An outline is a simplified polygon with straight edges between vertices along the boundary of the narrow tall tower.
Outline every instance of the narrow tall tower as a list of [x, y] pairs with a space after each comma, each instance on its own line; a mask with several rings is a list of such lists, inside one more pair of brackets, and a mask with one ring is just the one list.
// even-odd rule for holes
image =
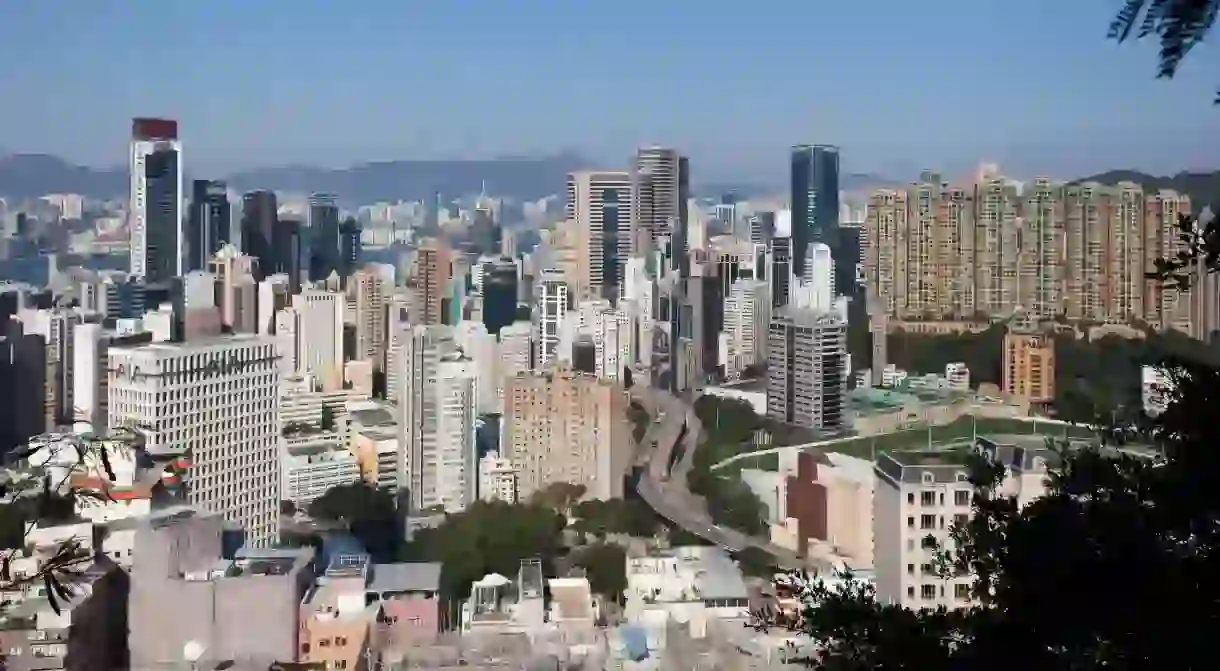
[[181, 148], [177, 121], [165, 119], [137, 118], [133, 120], [129, 156], [129, 199], [130, 273], [150, 283], [165, 281], [185, 273], [187, 255], [182, 206], [183, 192], [183, 178]]

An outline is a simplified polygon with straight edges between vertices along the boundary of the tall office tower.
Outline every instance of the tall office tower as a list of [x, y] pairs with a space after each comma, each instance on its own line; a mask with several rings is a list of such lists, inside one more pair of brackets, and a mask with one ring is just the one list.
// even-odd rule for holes
[[207, 269], [215, 278], [221, 324], [232, 332], [247, 333], [258, 333], [258, 284], [257, 280], [259, 260], [242, 253], [234, 245], [226, 244], [208, 260]]
[[738, 279], [725, 297], [724, 310], [724, 333], [726, 342], [724, 364], [726, 376], [730, 379], [738, 379], [747, 367], [766, 362], [766, 345], [771, 312], [768, 287], [765, 281]]
[[47, 430], [45, 401], [48, 384], [47, 373], [47, 346], [43, 337], [36, 333], [28, 333], [20, 320], [9, 319], [0, 324], [0, 389], [6, 390], [5, 402], [0, 403], [0, 454], [4, 454], [30, 438]]
[[261, 274], [256, 278], [261, 281], [266, 275], [285, 271], [279, 252], [284, 249], [284, 239], [274, 239], [278, 212], [277, 198], [273, 191], [254, 191], [244, 194], [242, 201], [241, 228], [241, 248], [244, 253], [259, 259]]
[[793, 269], [792, 252], [792, 239], [788, 237], [781, 237], [777, 236], [771, 240], [769, 276], [770, 277], [772, 308], [778, 308], [788, 304], [791, 290], [791, 281]]
[[[793, 274], [799, 277], [804, 275], [809, 243], [820, 242], [828, 244], [837, 258], [839, 253], [837, 235], [839, 211], [839, 148], [828, 145], [799, 145], [792, 148], [791, 156], [791, 190]], [[844, 293], [845, 286], [837, 286], [843, 283], [836, 277], [836, 293]]]
[[871, 194], [867, 210], [864, 258], [865, 280], [877, 306], [888, 314], [897, 315], [906, 304], [906, 277], [907, 251], [905, 244], [908, 227], [907, 221], [908, 207], [906, 190], [884, 189]]
[[469, 233], [475, 251], [480, 254], [500, 254], [502, 238], [501, 229], [496, 219], [496, 214], [491, 201], [481, 197], [475, 209]]
[[258, 283], [257, 332], [261, 335], [275, 335], [276, 313], [291, 305], [291, 283], [289, 277], [282, 274], [268, 275], [264, 280]]
[[458, 323], [454, 328], [455, 341], [469, 362], [477, 378], [477, 414], [482, 415], [497, 413], [497, 373], [499, 369], [499, 349], [496, 337], [488, 332], [482, 322], [465, 320]]
[[[675, 150], [653, 146], [639, 149], [635, 158], [632, 175], [632, 241], [638, 242], [637, 231], [654, 245], [662, 238], [669, 239], [674, 252], [671, 257], [681, 276], [686, 276], [685, 253], [687, 246], [687, 237], [689, 185], [689, 162]], [[637, 245], [631, 253], [641, 255], [648, 252]]]
[[272, 248], [268, 253], [275, 265], [271, 272], [284, 275], [289, 279], [290, 294], [300, 293], [302, 278], [305, 272], [306, 252], [301, 221], [289, 218], [277, 219], [271, 223], [271, 234]]
[[354, 347], [355, 359], [371, 361], [375, 370], [382, 371], [385, 359], [386, 337], [387, 330], [386, 321], [387, 314], [386, 303], [387, 298], [383, 279], [375, 268], [366, 267], [358, 270], [352, 275], [348, 289], [348, 300], [354, 304], [356, 333]]
[[192, 184], [192, 194], [187, 227], [187, 271], [206, 269], [207, 260], [224, 245], [231, 242], [230, 221], [231, 208], [227, 196], [227, 189], [224, 181], [194, 180]]
[[696, 259], [690, 264], [690, 276], [686, 281], [685, 301], [682, 305], [682, 325], [681, 338], [689, 340], [691, 361], [688, 365], [694, 374], [683, 388], [702, 387], [702, 382], [717, 376], [720, 372], [719, 349], [719, 336], [723, 329], [724, 313], [724, 293], [718, 272], [718, 265], [705, 257], [703, 250], [696, 250]]
[[604, 500], [622, 497], [625, 477], [631, 465], [630, 427], [622, 421], [629, 400], [625, 390], [617, 384], [567, 370], [519, 375], [509, 381], [504, 418], [502, 454], [520, 469], [518, 476], [519, 496], [524, 500], [553, 483], [584, 484], [589, 498]]
[[869, 320], [869, 324], [871, 351], [871, 373], [873, 386], [879, 385], [888, 363], [888, 318], [889, 312], [877, 297], [871, 294], [867, 299], [866, 308]]
[[773, 313], [768, 332], [767, 415], [774, 420], [827, 432], [836, 432], [845, 428], [845, 401], [847, 389], [844, 363], [847, 350], [845, 322], [836, 314], [807, 309], [788, 307]]
[[48, 310], [18, 310], [17, 318], [24, 324], [24, 333], [41, 335], [46, 347], [45, 361], [47, 385], [46, 389], [48, 404], [46, 415], [49, 419], [49, 426], [70, 424], [74, 415], [74, 330], [82, 321], [80, 313], [67, 309], [57, 308]]
[[286, 319], [296, 318], [295, 328], [297, 368], [295, 372], [299, 374], [310, 373], [320, 380], [325, 390], [341, 389], [343, 380], [345, 296], [340, 293], [314, 289], [307, 289], [292, 297], [292, 311], [280, 311]]
[[362, 246], [361, 241], [362, 229], [356, 218], [347, 217], [339, 228], [339, 275], [346, 280], [360, 267], [362, 256]]
[[[1145, 273], [1155, 271], [1155, 260], [1159, 258], [1175, 258], [1178, 254], [1187, 250], [1187, 243], [1182, 240], [1178, 224], [1179, 216], [1191, 213], [1191, 203], [1189, 197], [1171, 190], [1162, 190], [1148, 195], [1145, 200]], [[1159, 280], [1145, 278], [1144, 322], [1157, 325], [1165, 329], [1172, 329], [1187, 333], [1192, 333], [1191, 295], [1189, 291], [1164, 286]]]
[[461, 355], [451, 327], [439, 325], [414, 326], [402, 341], [402, 356], [400, 362], [398, 482], [404, 483], [409, 493], [412, 510], [424, 510], [438, 505], [448, 512], [460, 511], [473, 500], [474, 484], [476, 480], [474, 430], [477, 376]]
[[829, 312], [833, 308], [835, 297], [835, 264], [830, 247], [822, 243], [810, 243], [806, 256], [806, 269], [799, 287], [793, 290], [806, 294], [799, 300], [792, 300], [793, 304], [799, 303], [801, 306]]
[[567, 188], [567, 216], [583, 231], [586, 244], [580, 252], [585, 259], [581, 265], [587, 273], [583, 285], [589, 294], [581, 298], [602, 297], [615, 301], [627, 259], [630, 253], [632, 179], [630, 173], [615, 171], [583, 171], [569, 174]]
[[185, 241], [182, 202], [184, 191], [181, 154], [177, 121], [162, 119], [138, 118], [133, 120], [129, 159], [129, 228], [131, 252], [130, 266], [131, 274], [150, 283], [162, 282], [185, 272]]
[[554, 270], [542, 270], [535, 286], [534, 306], [532, 311], [534, 354], [534, 367], [539, 370], [545, 369], [551, 362], [564, 357], [560, 350], [563, 325], [566, 319], [569, 302], [569, 290], [563, 274]]
[[107, 376], [109, 426], [133, 426], [144, 435], [144, 450], [157, 462], [187, 457], [190, 463], [184, 477], [187, 504], [221, 514], [226, 521], [242, 526], [248, 542], [255, 547], [267, 547], [278, 542], [280, 485], [278, 394], [279, 375], [275, 340], [262, 336], [243, 334], [195, 342], [162, 343], [110, 348]]
[[309, 280], [316, 282], [325, 280], [332, 274], [340, 271], [339, 228], [339, 211], [334, 195], [316, 193], [310, 196], [308, 209], [309, 247]]
[[763, 211], [754, 215], [749, 218], [749, 239], [752, 244], [766, 244], [774, 234], [776, 213], [772, 211]]
[[408, 284], [414, 289], [415, 304], [412, 310], [411, 323], [417, 325], [441, 324], [443, 315], [442, 304], [446, 290], [450, 285], [452, 269], [452, 254], [443, 241], [435, 238], [424, 238], [415, 252], [414, 270]]
[[510, 259], [501, 258], [482, 264], [482, 287], [483, 305], [482, 316], [483, 322], [489, 333], [497, 336], [502, 329], [516, 320], [519, 269], [516, 263]]

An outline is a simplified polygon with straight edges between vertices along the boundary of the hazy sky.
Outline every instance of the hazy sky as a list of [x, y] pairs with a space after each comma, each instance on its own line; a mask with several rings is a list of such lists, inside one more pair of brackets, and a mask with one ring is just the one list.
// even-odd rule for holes
[[11, 151], [53, 153], [91, 166], [123, 163], [131, 116], [167, 116], [181, 120], [187, 162], [211, 171], [286, 163], [341, 165], [367, 160], [486, 156], [575, 150], [609, 167], [621, 166], [639, 143], [666, 143], [688, 151], [697, 179], [770, 179], [785, 172], [787, 146], [804, 142], [840, 144], [847, 170], [877, 172], [906, 180], [924, 165], [959, 174], [983, 158], [998, 162], [1014, 174], [1068, 177], [1111, 167], [1136, 167], [1159, 173], [1220, 166], [1220, 109], [1209, 104], [1220, 77], [1218, 52], [1204, 45], [1173, 82], [1155, 80], [1154, 44], [1118, 46], [1104, 37], [1118, 0], [855, 0], [276, 0], [3, 0], [0, 4], [0, 146]]

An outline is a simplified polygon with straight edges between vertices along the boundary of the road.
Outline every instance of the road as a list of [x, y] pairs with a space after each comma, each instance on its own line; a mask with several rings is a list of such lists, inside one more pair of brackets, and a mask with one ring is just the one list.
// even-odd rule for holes
[[[665, 392], [636, 385], [630, 391], [631, 399], [640, 404], [654, 419], [640, 444], [650, 453], [644, 475], [637, 486], [641, 498], [660, 515], [688, 532], [715, 544], [732, 553], [752, 546], [772, 555], [779, 567], [785, 569], [827, 568], [810, 566], [807, 561], [788, 550], [730, 528], [714, 524], [706, 512], [704, 504], [688, 490], [686, 483], [702, 428], [692, 406]], [[683, 456], [671, 472], [667, 473], [673, 450], [680, 438], [683, 444]], [[659, 412], [664, 413], [662, 421], [655, 422]]]

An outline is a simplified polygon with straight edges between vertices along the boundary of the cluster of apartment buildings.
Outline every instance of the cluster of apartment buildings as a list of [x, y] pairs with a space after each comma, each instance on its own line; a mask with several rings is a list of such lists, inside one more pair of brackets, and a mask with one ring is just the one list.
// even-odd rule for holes
[[1193, 212], [1189, 196], [1170, 190], [1149, 190], [1137, 184], [1057, 183], [1041, 178], [1022, 184], [1003, 177], [994, 166], [984, 166], [972, 184], [951, 184], [929, 171], [908, 188], [876, 190], [869, 200], [863, 238], [863, 264], [867, 285], [889, 317], [903, 321], [970, 320], [1021, 313], [1036, 321], [1069, 320], [1084, 322], [1126, 324], [1142, 322], [1159, 329], [1175, 329], [1205, 339], [1217, 328], [1218, 291], [1215, 281], [1202, 276], [1191, 290], [1183, 291], [1147, 277], [1157, 258], [1172, 257], [1184, 248], [1178, 219]]

